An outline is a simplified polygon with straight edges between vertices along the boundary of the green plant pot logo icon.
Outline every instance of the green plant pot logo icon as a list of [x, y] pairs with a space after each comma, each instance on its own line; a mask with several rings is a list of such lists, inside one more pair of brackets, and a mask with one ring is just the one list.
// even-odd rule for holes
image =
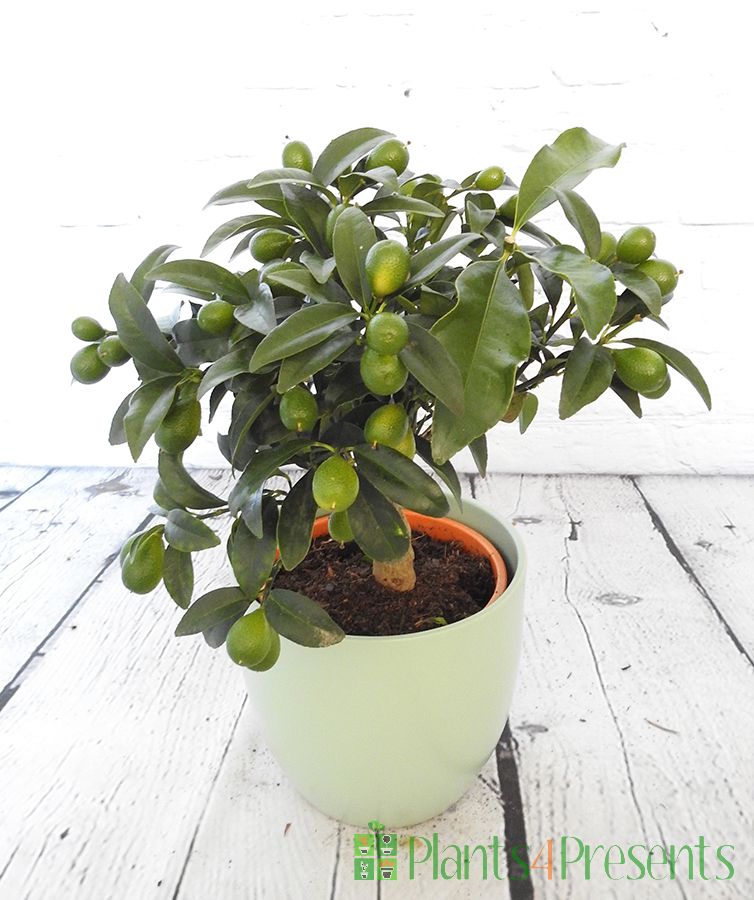
[[397, 834], [381, 834], [379, 837], [379, 855], [382, 857], [389, 857], [397, 855]]
[[379, 880], [396, 880], [397, 869], [396, 868], [396, 860], [393, 858], [379, 860]]
[[375, 876], [375, 858], [365, 857], [367, 858], [354, 858], [354, 876], [355, 880], [374, 880]]
[[354, 834], [354, 856], [374, 856], [375, 850], [375, 838], [374, 834], [369, 833], [367, 834]]

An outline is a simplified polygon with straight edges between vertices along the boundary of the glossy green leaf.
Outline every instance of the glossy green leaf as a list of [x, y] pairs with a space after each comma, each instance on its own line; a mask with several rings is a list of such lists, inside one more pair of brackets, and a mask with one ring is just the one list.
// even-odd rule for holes
[[398, 192], [400, 186], [397, 174], [392, 166], [378, 166], [370, 169], [366, 169], [358, 174], [367, 179], [372, 181], [376, 184], [382, 185], [386, 193], [392, 194]]
[[332, 256], [326, 259], [308, 251], [304, 251], [301, 255], [300, 260], [306, 267], [315, 279], [320, 285], [324, 285], [330, 278], [336, 267], [335, 258]]
[[235, 307], [234, 314], [236, 320], [257, 333], [264, 335], [268, 334], [275, 328], [277, 321], [274, 299], [271, 288], [266, 282], [259, 280], [259, 273], [255, 270], [251, 270], [241, 277], [251, 302]]
[[557, 199], [557, 192], [576, 188], [595, 168], [612, 167], [618, 162], [623, 145], [609, 145], [582, 128], [578, 127], [565, 131], [550, 145], [545, 145], [533, 158], [524, 175], [519, 189], [514, 230], [519, 230], [522, 225]]
[[160, 478], [158, 476], [153, 489], [153, 499], [160, 509], [166, 512], [175, 508], [181, 508], [181, 504], [170, 496]]
[[129, 406], [124, 418], [124, 431], [132, 457], [136, 461], [149, 440], [160, 425], [170, 409], [173, 402], [180, 376], [165, 376], [143, 384], [133, 393]]
[[614, 278], [626, 287], [643, 302], [653, 315], [659, 316], [662, 308], [662, 296], [659, 287], [654, 279], [636, 269], [622, 268], [616, 268]]
[[[557, 305], [562, 295], [564, 284], [564, 280], [551, 272], [536, 264], [532, 264], [532, 270], [545, 295], [550, 306], [554, 309]], [[543, 307], [537, 307], [538, 310], [544, 308], [545, 316], [549, 311], [546, 305]]]
[[173, 348], [160, 330], [155, 320], [138, 291], [120, 273], [115, 280], [109, 296], [109, 308], [117, 327], [118, 335], [122, 343], [135, 360], [161, 373], [178, 373], [183, 371], [184, 365]]
[[190, 289], [218, 295], [230, 302], [239, 304], [248, 302], [249, 298], [243, 284], [238, 276], [223, 267], [209, 261], [200, 259], [187, 259], [169, 262], [158, 266], [150, 272], [150, 277], [156, 280], [163, 280]]
[[323, 186], [312, 173], [302, 169], [294, 168], [280, 168], [263, 171], [254, 176], [248, 183], [249, 188], [257, 188], [265, 185], [278, 184], [287, 184], [310, 185], [321, 187]]
[[484, 228], [482, 234], [489, 242], [493, 244], [499, 249], [503, 249], [505, 245], [505, 240], [507, 236], [507, 230], [504, 225], [499, 219], [495, 218]]
[[209, 412], [208, 421], [211, 423], [222, 401], [228, 392], [228, 387], [224, 384], [220, 384], [215, 387], [211, 393], [209, 403]]
[[664, 329], [669, 332], [670, 328], [666, 321], [659, 316], [654, 315], [650, 313], [646, 316], [649, 320], [659, 325]]
[[264, 533], [263, 507], [264, 493], [262, 486], [252, 492], [241, 506], [239, 510], [242, 519], [247, 527], [255, 537], [259, 538], [263, 537]]
[[518, 418], [520, 434], [524, 434], [534, 419], [538, 410], [538, 397], [533, 393], [527, 392], [524, 397], [523, 403]]
[[324, 285], [318, 282], [307, 268], [296, 263], [291, 263], [274, 270], [265, 275], [266, 280], [271, 283], [281, 285], [299, 293], [306, 295], [319, 302], [323, 303], [347, 301], [347, 297], [336, 284]]
[[313, 169], [313, 173], [320, 183], [326, 185], [330, 184], [354, 162], [368, 153], [386, 139], [393, 136], [392, 133], [373, 128], [360, 128], [341, 135], [330, 142], [317, 159]]
[[257, 450], [232, 490], [229, 497], [229, 508], [234, 515], [238, 513], [251, 498], [262, 487], [264, 483], [278, 468], [286, 463], [294, 456], [302, 452], [310, 446], [310, 441], [305, 438], [293, 438], [268, 449]]
[[275, 184], [261, 186], [249, 187], [248, 178], [234, 183], [218, 191], [211, 197], [205, 206], [220, 205], [226, 205], [241, 202], [258, 201], [282, 201], [282, 194], [280, 186]]
[[[438, 318], [450, 311], [455, 304], [455, 300], [447, 294], [436, 291], [426, 287], [422, 287], [418, 303], [421, 314], [434, 318]], [[395, 299], [400, 303], [403, 301], [411, 303], [400, 296]], [[411, 304], [407, 309], [414, 312], [415, 304]]]
[[191, 554], [180, 551], [169, 545], [165, 550], [163, 565], [163, 581], [170, 596], [180, 608], [185, 609], [189, 607], [193, 593], [194, 583], [194, 574]]
[[193, 479], [186, 470], [182, 462], [182, 454], [169, 454], [161, 450], [158, 457], [158, 470], [160, 478], [170, 496], [182, 506], [197, 509], [214, 509], [224, 506], [225, 502], [219, 497], [206, 490]]
[[232, 464], [228, 435], [218, 432], [216, 436], [217, 445], [224, 458], [230, 463]]
[[450, 461], [440, 464], [436, 463], [432, 457], [431, 446], [430, 442], [423, 437], [417, 436], [415, 439], [417, 452], [423, 461], [432, 468], [435, 472], [444, 482], [460, 506], [462, 503], [462, 489], [460, 481], [455, 469]]
[[584, 243], [586, 254], [594, 260], [599, 256], [601, 247], [601, 230], [598, 218], [587, 202], [575, 191], [565, 189], [556, 191], [556, 196], [568, 221], [576, 230]]
[[513, 390], [517, 364], [529, 355], [531, 340], [530, 322], [522, 297], [500, 266], [494, 262], [479, 262], [470, 264], [457, 279], [458, 301], [454, 309], [434, 324], [432, 332], [444, 346], [460, 370], [464, 387], [464, 414], [456, 417], [443, 403], [436, 404], [432, 434], [432, 449], [435, 460], [441, 464], [483, 434], [499, 421], [509, 404]]
[[364, 307], [371, 301], [371, 290], [365, 269], [365, 262], [369, 249], [376, 243], [377, 239], [374, 227], [366, 214], [356, 207], [349, 207], [341, 213], [336, 222], [333, 232], [333, 249], [338, 273], [344, 286], [351, 297]]
[[284, 208], [288, 217], [297, 225], [316, 252], [323, 256], [328, 254], [328, 248], [325, 236], [326, 232], [326, 220], [331, 208], [328, 203], [315, 193], [298, 185], [287, 184], [282, 187]]
[[368, 215], [374, 215], [388, 213], [405, 212], [422, 215], [432, 218], [443, 218], [446, 213], [429, 202], [412, 197], [395, 194], [374, 199], [365, 204], [362, 208], [363, 212]]
[[698, 392], [708, 409], [711, 409], [711, 397], [708, 385], [698, 369], [691, 360], [679, 351], [660, 342], [643, 338], [625, 339], [621, 338], [624, 342], [634, 346], [648, 348], [660, 354], [668, 364], [686, 378]]
[[238, 349], [230, 352], [212, 364], [204, 373], [196, 395], [199, 400], [216, 386], [227, 381], [236, 375], [248, 371], [250, 356], [249, 351], [245, 349]]
[[328, 406], [335, 409], [348, 407], [352, 402], [365, 396], [368, 392], [360, 378], [358, 362], [344, 362], [332, 375], [325, 387], [324, 396], [325, 401]]
[[272, 362], [289, 357], [318, 344], [356, 319], [359, 315], [355, 310], [338, 303], [318, 303], [318, 304], [300, 309], [281, 323], [263, 339], [253, 354], [249, 368], [251, 372], [255, 372]]
[[496, 214], [496, 206], [492, 197], [487, 194], [473, 194], [467, 196], [464, 205], [467, 223], [471, 232], [481, 234], [494, 221]]
[[149, 542], [156, 535], [160, 537], [160, 545], [162, 542], [162, 536], [164, 529], [164, 525], [160, 524], [143, 531], [131, 534], [122, 545], [119, 552], [119, 562], [122, 567], [129, 558], [132, 561], [137, 558], [144, 544]]
[[410, 263], [410, 276], [403, 290], [414, 285], [423, 283], [429, 280], [466, 247], [479, 237], [474, 234], [464, 234], [443, 239], [425, 248], [412, 256]]
[[517, 285], [527, 310], [532, 310], [534, 299], [534, 276], [531, 264], [527, 263], [523, 263], [516, 268]]
[[346, 635], [321, 606], [309, 598], [299, 593], [280, 588], [273, 588], [264, 603], [265, 615], [271, 626], [282, 636], [305, 647], [326, 647], [340, 642]]
[[250, 599], [256, 598], [265, 583], [269, 579], [275, 559], [276, 549], [275, 527], [277, 516], [275, 503], [269, 505], [265, 512], [261, 536], [254, 536], [243, 520], [237, 520], [234, 524], [231, 537], [228, 543], [228, 554], [234, 574], [245, 595]]
[[109, 443], [112, 445], [119, 445], [127, 442], [127, 438], [125, 431], [125, 416], [129, 409], [130, 401], [134, 393], [132, 390], [120, 403], [112, 419], [109, 434]]
[[251, 230], [258, 228], [272, 227], [287, 230], [288, 220], [273, 216], [258, 213], [237, 217], [222, 224], [215, 229], [207, 240], [201, 252], [201, 257], [205, 257], [224, 242], [230, 238]]
[[243, 615], [245, 611], [239, 608], [237, 614], [216, 625], [212, 626], [202, 631], [202, 636], [207, 644], [212, 649], [217, 649], [221, 647], [226, 643], [227, 637], [233, 624]]
[[197, 599], [188, 609], [181, 619], [175, 631], [177, 637], [198, 634], [205, 630], [220, 624], [230, 619], [235, 619], [249, 607], [250, 601], [238, 587], [225, 587], [208, 592]]
[[[164, 290], [171, 295], [178, 295], [187, 297], [192, 301], [197, 300], [206, 303], [216, 298], [213, 293], [190, 288], [176, 284], [172, 284]], [[166, 330], [161, 324], [163, 331]]]
[[239, 392], [233, 402], [231, 425], [228, 435], [231, 454], [231, 461], [234, 466], [238, 463], [239, 454], [249, 431], [262, 413], [273, 400], [273, 395], [267, 385], [260, 386]]
[[234, 314], [236, 320], [249, 329], [263, 335], [267, 335], [276, 327], [277, 321], [272, 296], [267, 299], [261, 299], [235, 307]]
[[486, 477], [488, 461], [488, 448], [486, 435], [481, 435], [469, 444], [469, 448], [476, 467], [479, 474], [482, 478]]
[[181, 360], [186, 367], [197, 367], [207, 362], [216, 360], [227, 352], [228, 344], [227, 338], [210, 335], [202, 329], [194, 318], [179, 320], [173, 328], [173, 334], [177, 343], [177, 351]]
[[541, 334], [544, 330], [546, 324], [551, 311], [550, 306], [546, 303], [544, 303], [531, 310], [529, 314], [530, 320], [535, 331]]
[[461, 373], [455, 361], [446, 348], [436, 336], [411, 320], [407, 320], [409, 331], [409, 340], [399, 355], [409, 372], [435, 397], [446, 406], [455, 415], [462, 416], [464, 409], [464, 385]]
[[182, 509], [175, 508], [169, 511], [165, 528], [165, 537], [168, 543], [177, 550], [187, 553], [211, 548], [220, 544], [220, 538], [203, 521]]
[[388, 166], [381, 166], [361, 172], [359, 171], [338, 177], [338, 187], [344, 196], [352, 197], [364, 186], [369, 182], [383, 186], [388, 193], [397, 193], [399, 189], [398, 179], [394, 169]]
[[130, 280], [135, 289], [140, 293], [145, 302], [148, 302], [153, 292], [154, 286], [154, 280], [146, 277], [152, 269], [161, 264], [168, 258], [173, 251], [179, 249], [177, 245], [162, 245], [151, 252], [139, 265], [134, 272]]
[[390, 561], [398, 559], [407, 553], [409, 545], [409, 533], [405, 521], [392, 502], [367, 480], [360, 480], [359, 494], [347, 513], [349, 522], [356, 541], [363, 552], [372, 559], [380, 561]]
[[559, 408], [560, 419], [568, 418], [596, 399], [609, 388], [615, 370], [615, 365], [612, 355], [608, 349], [602, 346], [593, 344], [586, 338], [581, 338], [568, 357], [563, 378]]
[[298, 187], [291, 185], [283, 185], [278, 188], [271, 186], [268, 188], [265, 187], [253, 190], [279, 190], [279, 195], [274, 198], [259, 198], [256, 201], [260, 206], [281, 218], [286, 218], [288, 216], [283, 199], [283, 193], [285, 188]]
[[542, 229], [530, 222], [528, 222], [520, 228], [521, 232], [533, 237], [541, 243], [547, 246], [558, 246], [561, 242], [556, 239], [553, 235], [549, 234]]
[[357, 336], [355, 331], [345, 329], [332, 335], [321, 343], [315, 346], [284, 359], [281, 363], [278, 374], [277, 391], [282, 394], [294, 386], [306, 380], [323, 369], [340, 356], [355, 343]]
[[574, 247], [566, 245], [538, 250], [530, 257], [543, 268], [568, 282], [571, 286], [579, 314], [590, 337], [595, 340], [602, 330], [609, 322], [617, 302], [614, 278], [610, 269], [594, 261]]
[[430, 516], [445, 516], [449, 510], [447, 498], [437, 483], [418, 465], [401, 453], [387, 446], [364, 444], [355, 447], [353, 451], [361, 481], [365, 478], [384, 495], [400, 506]]
[[642, 412], [640, 395], [634, 390], [625, 385], [619, 378], [613, 377], [611, 384], [611, 389], [625, 404], [637, 418], [642, 418], [643, 412]]
[[306, 556], [310, 548], [312, 537], [312, 530], [317, 511], [317, 505], [312, 492], [313, 471], [307, 471], [291, 488], [281, 506], [277, 529], [277, 541], [281, 560], [285, 568], [290, 570], [296, 567]]
[[238, 257], [248, 251], [252, 239], [254, 235], [252, 233], [248, 233], [236, 244], [230, 256], [230, 261], [233, 262]]

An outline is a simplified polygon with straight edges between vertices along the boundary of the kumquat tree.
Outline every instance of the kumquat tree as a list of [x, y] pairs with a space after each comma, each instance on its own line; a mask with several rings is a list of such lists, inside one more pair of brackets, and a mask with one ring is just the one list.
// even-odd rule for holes
[[[127, 444], [135, 461], [153, 437], [160, 450], [154, 500], [164, 521], [128, 539], [121, 552], [122, 582], [135, 593], [148, 593], [161, 582], [183, 612], [176, 635], [203, 634], [210, 647], [225, 645], [235, 662], [261, 672], [274, 665], [282, 636], [307, 646], [326, 646], [343, 638], [343, 631], [321, 607], [303, 594], [275, 587], [278, 572], [298, 567], [310, 550], [314, 518], [327, 514], [333, 540], [355, 543], [373, 563], [374, 579], [395, 591], [412, 590], [415, 578], [409, 528], [403, 509], [441, 518], [462, 489], [451, 457], [469, 447], [480, 473], [487, 467], [486, 433], [502, 421], [527, 431], [538, 412], [536, 389], [548, 379], [560, 379], [559, 415], [565, 420], [612, 390], [635, 416], [670, 388], [672, 369], [689, 380], [709, 407], [708, 386], [685, 355], [654, 339], [630, 336], [631, 327], [646, 320], [660, 325], [680, 278], [675, 264], [655, 256], [655, 234], [644, 225], [630, 228], [616, 241], [575, 188], [595, 169], [616, 166], [623, 146], [609, 145], [582, 128], [571, 128], [536, 154], [516, 185], [498, 164], [472, 172], [461, 181], [410, 171], [408, 147], [388, 132], [364, 127], [335, 138], [315, 160], [305, 143], [291, 142], [283, 150], [282, 165], [222, 189], [210, 199], [210, 205], [253, 204], [254, 209], [223, 224], [210, 235], [198, 259], [170, 259], [177, 247], [159, 246], [127, 277], [118, 274], [109, 296], [110, 328], [80, 316], [71, 329], [86, 344], [71, 359], [72, 377], [85, 384], [101, 381], [113, 367], [132, 362], [138, 382], [114, 413], [109, 442]], [[183, 456], [222, 404], [230, 404], [230, 429], [218, 437], [219, 448], [237, 476], [227, 498], [202, 488], [185, 467]], [[221, 544], [212, 524], [226, 515], [233, 521], [226, 548], [235, 580], [194, 599], [193, 554]], [[181, 315], [168, 326], [160, 325], [148, 305], [157, 285], [181, 292]], [[557, 206], [575, 243], [563, 242], [534, 222], [539, 213]], [[205, 259], [228, 241], [235, 241], [228, 268]], [[304, 473], [294, 481], [289, 465]]]

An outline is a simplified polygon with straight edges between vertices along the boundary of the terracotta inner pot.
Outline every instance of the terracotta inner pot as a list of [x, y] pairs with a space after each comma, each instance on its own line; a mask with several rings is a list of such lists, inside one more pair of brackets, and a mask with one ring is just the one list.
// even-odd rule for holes
[[[495, 581], [493, 593], [487, 605], [503, 593], [508, 584], [508, 574], [505, 562], [501, 554], [489, 540], [465, 524], [449, 518], [437, 518], [428, 516], [409, 510], [402, 510], [413, 532], [423, 533], [436, 540], [443, 541], [456, 541], [468, 552], [473, 555], [486, 557], [490, 561]], [[323, 516], [315, 520], [312, 533], [314, 538], [328, 534], [328, 516]]]

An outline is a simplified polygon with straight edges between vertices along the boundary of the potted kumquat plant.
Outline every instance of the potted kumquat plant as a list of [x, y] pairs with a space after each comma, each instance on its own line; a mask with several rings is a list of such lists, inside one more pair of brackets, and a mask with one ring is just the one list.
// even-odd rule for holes
[[[307, 145], [293, 141], [283, 149], [282, 165], [225, 188], [210, 198], [211, 205], [254, 204], [256, 208], [223, 224], [210, 235], [199, 258], [173, 259], [172, 244], [155, 249], [129, 278], [119, 274], [110, 292], [111, 329], [86, 316], [73, 321], [73, 335], [85, 342], [70, 364], [75, 380], [89, 385], [131, 360], [139, 382], [114, 414], [109, 441], [127, 444], [135, 461], [152, 437], [160, 449], [154, 500], [164, 521], [128, 539], [121, 552], [122, 582], [135, 593], [149, 593], [161, 583], [182, 611], [177, 636], [200, 635], [242, 667], [267, 743], [302, 795], [331, 816], [360, 825], [376, 817], [392, 826], [413, 824], [440, 812], [462, 795], [490, 755], [506, 722], [518, 664], [526, 566], [524, 549], [512, 526], [463, 496], [451, 459], [468, 447], [482, 475], [487, 461], [486, 433], [502, 422], [526, 432], [538, 412], [536, 389], [548, 379], [560, 379], [560, 416], [567, 419], [611, 390], [635, 415], [669, 389], [671, 369], [690, 380], [709, 407], [708, 387], [691, 361], [671, 346], [627, 332], [643, 320], [659, 324], [679, 280], [676, 265], [655, 256], [655, 234], [645, 226], [631, 227], [616, 241], [576, 189], [592, 170], [616, 165], [622, 150], [577, 127], [537, 152], [517, 186], [498, 164], [474, 171], [461, 181], [410, 171], [408, 147], [388, 132], [365, 127], [334, 138], [315, 161]], [[227, 497], [201, 487], [185, 466], [184, 455], [224, 404], [231, 422], [217, 443], [236, 476]], [[229, 520], [227, 551], [234, 579], [195, 598], [192, 557], [221, 543], [215, 526]], [[159, 324], [148, 305], [157, 284], [181, 292], [180, 309], [169, 324]], [[578, 245], [560, 240], [533, 222], [538, 213], [558, 205]], [[230, 268], [205, 259], [231, 240], [235, 241]]]

